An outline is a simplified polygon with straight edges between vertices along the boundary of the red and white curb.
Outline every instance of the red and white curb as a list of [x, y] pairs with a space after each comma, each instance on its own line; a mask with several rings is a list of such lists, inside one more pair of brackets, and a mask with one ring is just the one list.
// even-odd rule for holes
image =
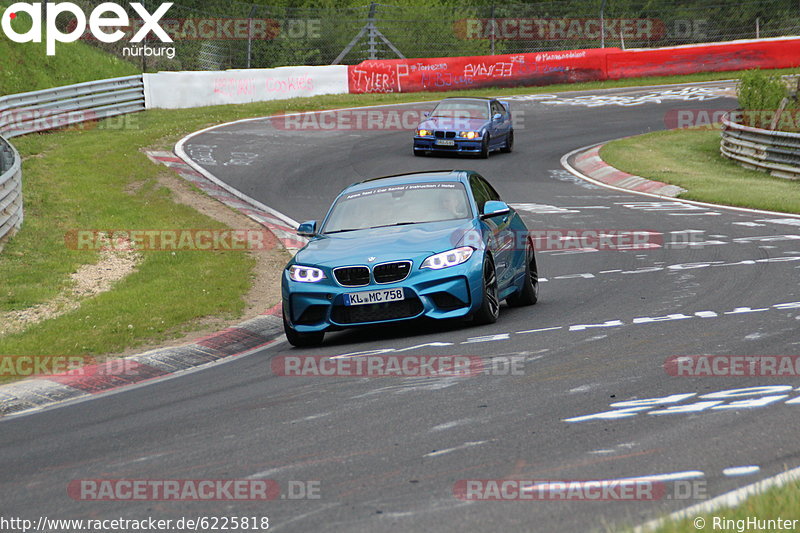
[[211, 180], [207, 176], [196, 170], [185, 161], [173, 153], [165, 151], [145, 151], [146, 155], [155, 163], [162, 164], [171, 168], [183, 178], [187, 180], [213, 198], [234, 209], [246, 215], [272, 232], [286, 249], [290, 251], [297, 251], [306, 244], [305, 240], [297, 236], [295, 232], [296, 224], [293, 228], [285, 218], [280, 218], [271, 210], [267, 210], [247, 199], [236, 195], [230, 190]]
[[261, 315], [185, 345], [157, 349], [129, 357], [111, 360], [101, 364], [85, 366], [70, 372], [27, 379], [0, 387], [0, 417], [27, 413], [67, 401], [85, 398], [116, 389], [198, 368], [231, 357], [244, 355], [257, 351], [274, 342], [283, 333], [281, 304], [278, 304]]
[[681, 187], [632, 175], [617, 169], [604, 161], [598, 156], [603, 144], [594, 147], [576, 156], [572, 164], [579, 171], [597, 181], [620, 188], [638, 192], [654, 194], [660, 196], [675, 197], [682, 193], [687, 191]]

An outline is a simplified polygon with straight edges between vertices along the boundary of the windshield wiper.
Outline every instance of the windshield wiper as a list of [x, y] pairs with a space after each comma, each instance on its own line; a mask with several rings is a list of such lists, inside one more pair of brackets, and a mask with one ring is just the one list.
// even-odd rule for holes
[[363, 229], [369, 229], [367, 228], [344, 228], [346, 229], [341, 229], [329, 231], [324, 232], [324, 234], [330, 234], [342, 232], [346, 232], [355, 231]]
[[388, 224], [384, 225], [374, 226], [372, 228], [390, 227], [408, 225], [416, 224], [419, 222], [397, 222], [399, 223]]

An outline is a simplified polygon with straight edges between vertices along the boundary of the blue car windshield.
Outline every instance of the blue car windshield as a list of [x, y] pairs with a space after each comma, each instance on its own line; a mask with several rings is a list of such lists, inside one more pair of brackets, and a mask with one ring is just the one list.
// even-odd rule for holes
[[469, 218], [471, 211], [463, 184], [455, 182], [429, 182], [394, 185], [352, 192], [344, 195], [336, 202], [323, 228], [321, 233], [332, 233], [379, 227], [394, 226]]
[[488, 102], [482, 101], [452, 99], [448, 99], [440, 102], [432, 112], [430, 117], [464, 118], [471, 119], [479, 119], [488, 120], [489, 116], [489, 107]]

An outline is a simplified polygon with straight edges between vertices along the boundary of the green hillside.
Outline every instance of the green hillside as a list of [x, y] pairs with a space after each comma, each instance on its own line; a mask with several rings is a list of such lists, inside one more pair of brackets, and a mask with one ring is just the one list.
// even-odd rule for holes
[[[0, 70], [0, 95], [4, 95], [108, 78], [137, 74], [142, 71], [135, 64], [120, 59], [83, 42], [65, 43], [57, 43], [55, 56], [46, 56], [44, 43], [16, 43], [10, 40], [0, 30], [0, 55], [3, 59], [3, 64]], [[30, 19], [24, 20], [25, 16], [21, 16], [14, 20], [14, 27], [23, 32], [30, 27]], [[9, 2], [0, 2], [1, 14]]]

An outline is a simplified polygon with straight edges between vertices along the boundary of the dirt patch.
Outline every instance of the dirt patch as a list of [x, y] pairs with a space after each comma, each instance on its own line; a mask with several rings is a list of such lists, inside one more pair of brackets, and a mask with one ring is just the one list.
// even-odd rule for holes
[[[99, 252], [99, 259], [95, 264], [84, 265], [71, 275], [73, 284], [59, 295], [44, 303], [25, 309], [0, 314], [0, 336], [19, 332], [34, 324], [56, 317], [79, 308], [84, 300], [111, 289], [114, 283], [134, 272], [141, 257], [138, 253], [117, 243], [114, 247]], [[267, 246], [268, 250], [250, 251], [256, 262], [252, 274], [252, 287], [245, 296], [245, 307], [242, 317], [204, 317], [191, 324], [192, 332], [173, 339], [144, 344], [109, 356], [114, 357], [131, 355], [158, 347], [182, 345], [263, 313], [280, 301], [280, 277], [282, 269], [291, 256], [282, 246]], [[234, 229], [248, 229], [265, 230], [258, 223], [199, 191], [186, 181], [171, 174], [163, 173], [158, 177], [158, 184], [170, 190], [174, 202], [186, 205]], [[126, 185], [125, 193], [134, 194], [148, 183], [140, 181]]]
[[93, 296], [109, 290], [114, 283], [134, 272], [138, 263], [141, 259], [141, 255], [132, 250], [109, 249], [100, 251], [98, 263], [82, 265], [71, 277], [74, 284], [70, 288], [46, 302], [26, 309], [7, 312], [0, 315], [0, 336], [19, 332], [34, 324], [57, 317], [80, 307], [82, 301]]
[[[204, 317], [194, 323], [193, 331], [174, 339], [141, 345], [115, 355], [124, 356], [140, 353], [149, 349], [185, 344], [261, 314], [279, 302], [281, 297], [280, 286], [280, 277], [283, 268], [291, 256], [283, 247], [277, 246], [266, 250], [249, 252], [257, 261], [252, 273], [252, 287], [244, 297], [245, 305], [243, 315], [235, 319], [215, 317]], [[261, 230], [265, 228], [249, 218], [201, 192], [184, 180], [170, 173], [161, 173], [158, 177], [158, 184], [169, 189], [175, 202], [186, 205], [234, 229], [253, 229]]]

